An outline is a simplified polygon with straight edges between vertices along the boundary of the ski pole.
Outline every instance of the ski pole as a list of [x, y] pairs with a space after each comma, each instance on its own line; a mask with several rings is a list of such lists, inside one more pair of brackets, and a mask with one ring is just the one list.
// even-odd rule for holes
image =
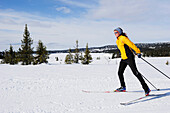
[[141, 74], [143, 78], [147, 80], [158, 92], [160, 89], [156, 88], [146, 77]]
[[165, 74], [154, 66], [150, 63], [141, 57], [141, 59], [147, 63], [154, 68], [165, 76], [169, 79], [170, 79], [170, 77]]

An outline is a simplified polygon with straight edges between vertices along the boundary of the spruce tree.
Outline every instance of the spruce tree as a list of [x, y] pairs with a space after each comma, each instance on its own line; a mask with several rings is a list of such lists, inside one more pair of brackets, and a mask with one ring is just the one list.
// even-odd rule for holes
[[74, 59], [74, 63], [79, 63], [79, 53], [78, 44], [78, 40], [76, 41], [75, 54]]
[[167, 60], [166, 65], [169, 65], [169, 62]]
[[12, 45], [10, 45], [9, 56], [9, 63], [13, 65], [18, 63], [18, 61], [16, 57], [16, 53], [13, 49]]
[[47, 59], [49, 58], [49, 55], [47, 50], [45, 49], [47, 49], [46, 46], [45, 47], [41, 40], [39, 40], [36, 52], [37, 56], [35, 58], [34, 64], [48, 63]]
[[4, 52], [0, 52], [0, 59], [3, 59], [4, 57]]
[[21, 59], [22, 56], [21, 53], [21, 48], [19, 48], [17, 54], [16, 55], [19, 62], [23, 61]]
[[17, 58], [16, 57], [16, 53], [13, 49], [13, 47], [14, 46], [10, 45], [10, 50], [8, 51], [6, 50], [4, 54], [4, 59], [3, 57], [2, 63], [4, 63], [8, 64], [8, 63], [12, 65], [19, 63], [18, 62]]
[[90, 52], [88, 48], [88, 43], [87, 43], [84, 57], [83, 56], [82, 64], [88, 64], [92, 62], [92, 58], [90, 54]]
[[70, 48], [68, 52], [70, 53], [67, 55], [66, 54], [65, 63], [68, 64], [72, 64], [74, 62], [73, 57], [72, 53], [71, 55], [71, 50]]
[[4, 64], [8, 64], [9, 62], [9, 51], [5, 50], [4, 53], [4, 55], [1, 63]]
[[20, 59], [22, 63], [22, 65], [28, 65], [32, 63], [34, 58], [33, 55], [33, 48], [30, 46], [33, 44], [33, 40], [31, 39], [29, 31], [28, 32], [27, 23], [25, 26], [25, 30], [23, 35], [24, 39], [20, 41], [22, 42], [20, 53], [21, 55], [20, 54], [21, 58]]
[[79, 59], [79, 60], [83, 60], [83, 54], [81, 52]]

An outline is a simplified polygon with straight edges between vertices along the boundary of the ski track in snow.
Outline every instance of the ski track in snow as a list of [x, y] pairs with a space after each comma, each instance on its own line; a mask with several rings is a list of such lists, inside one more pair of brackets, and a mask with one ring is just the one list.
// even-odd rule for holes
[[[128, 91], [138, 91], [143, 93], [85, 93], [81, 90], [100, 91], [109, 91], [113, 90], [119, 86], [119, 82], [118, 78], [117, 73], [118, 66], [120, 59], [114, 59], [112, 60], [106, 59], [112, 55], [110, 54], [92, 54], [94, 61], [90, 65], [86, 65], [78, 64], [68, 65], [64, 64], [64, 59], [67, 54], [50, 54], [49, 64], [44, 64], [35, 66], [9, 65], [4, 65], [0, 64], [0, 113], [126, 113], [152, 113], [150, 112], [159, 113], [161, 112], [165, 113], [169, 113], [170, 109], [170, 82], [167, 78], [144, 62], [140, 59], [136, 59], [138, 70], [157, 87], [161, 89], [161, 91], [157, 91], [148, 83], [147, 83], [152, 91], [151, 92], [151, 96], [145, 99], [138, 101], [127, 106], [120, 105], [120, 102], [124, 102], [132, 100], [139, 97], [144, 96], [144, 92], [140, 84], [136, 78], [132, 73], [129, 67], [125, 70], [125, 79]], [[168, 61], [166, 60], [170, 61], [170, 57], [166, 57], [162, 58], [144, 58], [169, 76], [170, 70], [170, 66], [164, 64]], [[56, 55], [60, 61], [56, 62], [55, 59]], [[100, 61], [95, 59], [100, 56]]]

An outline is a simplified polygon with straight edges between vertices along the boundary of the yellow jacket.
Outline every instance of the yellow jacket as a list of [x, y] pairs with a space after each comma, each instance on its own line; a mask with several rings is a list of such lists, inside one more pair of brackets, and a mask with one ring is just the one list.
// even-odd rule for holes
[[141, 53], [139, 48], [137, 48], [135, 44], [128, 39], [128, 37], [122, 35], [118, 37], [116, 43], [118, 47], [119, 51], [120, 49], [121, 57], [123, 60], [128, 59], [129, 56], [133, 56], [132, 48], [137, 54], [140, 53]]

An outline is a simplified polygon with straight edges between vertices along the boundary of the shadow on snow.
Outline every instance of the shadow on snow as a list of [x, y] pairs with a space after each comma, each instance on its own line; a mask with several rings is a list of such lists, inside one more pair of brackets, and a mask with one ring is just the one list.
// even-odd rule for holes
[[[170, 96], [170, 92], [166, 92], [168, 93], [160, 94], [150, 94], [149, 97], [148, 95], [149, 99], [142, 100], [135, 102], [130, 103], [127, 105], [130, 105], [143, 102], [149, 101], [162, 98], [165, 97]], [[170, 88], [165, 88], [167, 89], [162, 89], [159, 91], [170, 91]], [[158, 91], [156, 90], [151, 90], [154, 91]], [[150, 98], [151, 97], [153, 98]]]

